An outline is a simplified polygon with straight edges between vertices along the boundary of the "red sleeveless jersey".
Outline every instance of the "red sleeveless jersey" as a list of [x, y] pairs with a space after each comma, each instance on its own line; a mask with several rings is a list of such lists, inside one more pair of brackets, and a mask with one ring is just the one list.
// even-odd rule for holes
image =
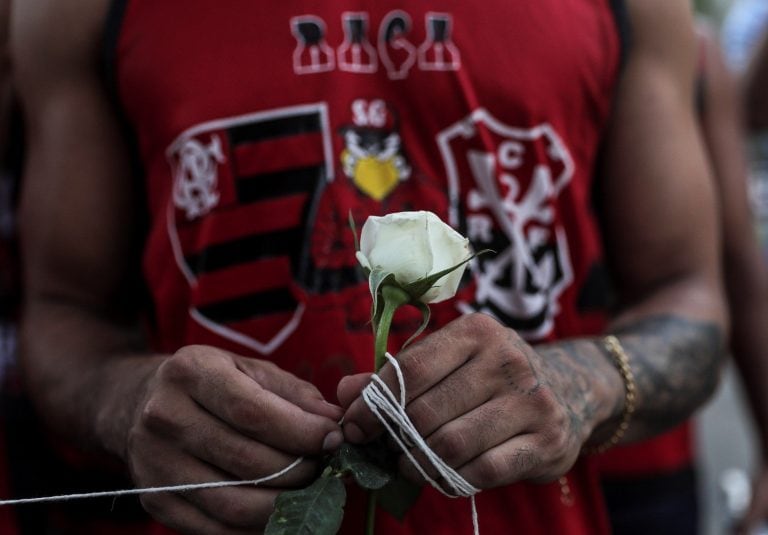
[[[605, 323], [601, 239], [590, 204], [596, 152], [610, 109], [620, 58], [620, 38], [609, 0], [465, 1], [339, 1], [227, 2], [131, 0], [124, 7], [114, 49], [114, 77], [120, 104], [135, 135], [145, 178], [150, 224], [143, 265], [154, 305], [156, 349], [171, 352], [188, 343], [210, 344], [271, 361], [316, 384], [332, 400], [340, 377], [373, 368], [369, 292], [356, 267], [348, 214], [361, 226], [367, 215], [418, 209], [432, 210], [470, 238], [474, 248], [497, 251], [476, 261], [457, 298], [433, 308], [433, 330], [462, 313], [481, 311], [495, 316], [534, 342], [600, 332]], [[573, 502], [562, 499], [559, 485], [518, 485], [481, 492], [476, 499], [483, 533], [597, 534], [607, 530], [598, 489], [587, 461], [580, 461], [569, 476]], [[428, 489], [402, 524], [381, 513], [379, 533], [471, 533], [470, 503], [452, 501]], [[419, 325], [417, 311], [402, 311], [393, 328], [393, 350]], [[363, 504], [352, 498], [343, 530], [360, 534]]]

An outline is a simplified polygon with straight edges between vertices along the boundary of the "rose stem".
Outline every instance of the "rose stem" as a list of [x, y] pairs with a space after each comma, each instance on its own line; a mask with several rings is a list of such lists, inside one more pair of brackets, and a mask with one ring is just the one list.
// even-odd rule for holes
[[377, 490], [369, 490], [366, 520], [366, 528], [365, 535], [374, 535], [375, 529], [376, 501], [377, 502]]
[[381, 289], [381, 297], [384, 302], [384, 307], [380, 319], [379, 324], [375, 326], [375, 371], [379, 371], [386, 362], [385, 354], [387, 350], [387, 342], [392, 320], [395, 312], [400, 307], [410, 301], [410, 296], [403, 290], [394, 286], [384, 285]]
[[[403, 290], [394, 286], [384, 285], [381, 289], [381, 298], [384, 302], [384, 307], [381, 314], [378, 325], [375, 325], [375, 371], [379, 371], [386, 362], [385, 354], [387, 350], [387, 344], [389, 332], [394, 314], [397, 309], [410, 301], [410, 296]], [[374, 535], [377, 494], [375, 490], [369, 492], [367, 512], [366, 529], [366, 535]]]

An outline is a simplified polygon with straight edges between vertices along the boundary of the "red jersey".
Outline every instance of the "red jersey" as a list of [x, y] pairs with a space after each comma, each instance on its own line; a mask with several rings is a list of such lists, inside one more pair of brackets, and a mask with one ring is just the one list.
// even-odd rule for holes
[[[361, 225], [368, 215], [415, 209], [430, 209], [468, 236], [476, 249], [491, 248], [498, 252], [478, 259], [457, 298], [433, 308], [432, 329], [471, 310], [492, 314], [534, 342], [597, 333], [604, 324], [601, 236], [590, 203], [597, 148], [608, 116], [618, 73], [620, 41], [610, 0], [562, 0], [463, 2], [458, 0], [412, 1], [285, 1], [276, 3], [131, 0], [124, 6], [114, 48], [114, 77], [120, 104], [135, 135], [145, 177], [150, 224], [143, 265], [154, 304], [156, 350], [171, 352], [190, 343], [210, 344], [270, 361], [314, 383], [331, 398], [341, 376], [372, 369], [373, 342], [369, 326], [370, 298], [367, 285], [357, 272], [348, 213]], [[480, 529], [487, 533], [599, 533], [607, 531], [599, 492], [587, 461], [581, 460], [568, 477], [573, 500], [563, 500], [559, 485], [515, 485], [478, 494]], [[380, 513], [380, 533], [455, 533], [464, 526], [471, 531], [470, 510], [428, 489], [402, 524]], [[393, 326], [392, 349], [396, 349], [418, 326], [419, 312], [404, 311]], [[361, 533], [361, 507], [349, 505], [343, 530]]]

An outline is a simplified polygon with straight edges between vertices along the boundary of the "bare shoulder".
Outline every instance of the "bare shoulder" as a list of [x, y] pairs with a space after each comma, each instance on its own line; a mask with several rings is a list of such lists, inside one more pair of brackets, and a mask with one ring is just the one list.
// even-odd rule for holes
[[10, 48], [13, 67], [16, 78], [23, 86], [23, 92], [45, 90], [45, 85], [39, 85], [39, 81], [55, 79], [63, 82], [69, 77], [94, 70], [98, 60], [105, 22], [111, 0], [8, 0], [12, 2], [10, 13]]
[[692, 281], [704, 281], [702, 295], [713, 298], [711, 310], [721, 310], [717, 288], [719, 241], [713, 188], [709, 166], [700, 138], [693, 104], [697, 49], [692, 12], [688, 0], [625, 0], [630, 17], [632, 41], [626, 64], [619, 85], [604, 157], [603, 189], [600, 204], [604, 213], [606, 245], [622, 294], [631, 301], [640, 300], [662, 289], [682, 304], [683, 288]]
[[106, 309], [126, 277], [126, 270], [134, 268], [135, 218], [136, 188], [130, 173], [125, 141], [103, 81], [100, 60], [110, 0], [13, 0], [10, 31], [13, 78], [24, 113], [27, 155], [22, 186], [19, 219], [27, 293], [63, 296]]
[[632, 28], [632, 51], [637, 56], [650, 59], [680, 72], [681, 76], [688, 76], [695, 65], [696, 47], [692, 8], [688, 0], [625, 0]]

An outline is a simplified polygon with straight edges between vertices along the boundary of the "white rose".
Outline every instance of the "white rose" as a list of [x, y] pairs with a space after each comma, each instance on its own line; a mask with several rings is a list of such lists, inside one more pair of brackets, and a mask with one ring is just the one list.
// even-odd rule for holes
[[[391, 213], [383, 217], [370, 216], [363, 226], [357, 258], [361, 265], [370, 270], [378, 269], [393, 274], [400, 285], [406, 285], [425, 278], [430, 275], [458, 265], [470, 258], [469, 241], [431, 212], [424, 211]], [[420, 299], [423, 303], [435, 303], [454, 297], [466, 266], [462, 265], [438, 280]]]

